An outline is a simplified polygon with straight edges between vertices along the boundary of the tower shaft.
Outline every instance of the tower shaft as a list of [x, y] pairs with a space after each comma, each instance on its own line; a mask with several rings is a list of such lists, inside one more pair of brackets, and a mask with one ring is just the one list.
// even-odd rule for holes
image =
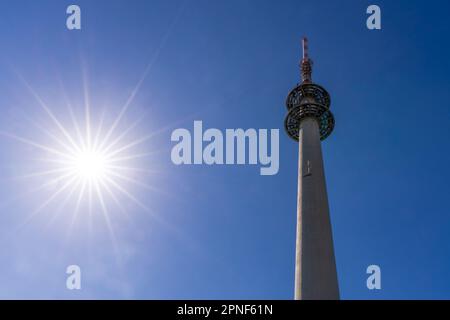
[[299, 157], [298, 180], [297, 227], [295, 276], [295, 299], [307, 300], [312, 299], [339, 299], [339, 293], [331, 227], [327, 194], [321, 147], [321, 138], [318, 120], [313, 117], [306, 117], [299, 123]]

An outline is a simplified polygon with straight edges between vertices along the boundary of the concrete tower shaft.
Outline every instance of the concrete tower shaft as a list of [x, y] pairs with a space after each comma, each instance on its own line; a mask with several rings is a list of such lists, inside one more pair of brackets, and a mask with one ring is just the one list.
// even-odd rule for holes
[[337, 276], [327, 194], [321, 146], [318, 120], [310, 116], [301, 121], [299, 131], [299, 157], [298, 180], [297, 223], [296, 257], [295, 280], [295, 299], [307, 300], [312, 299], [339, 299], [339, 293]]

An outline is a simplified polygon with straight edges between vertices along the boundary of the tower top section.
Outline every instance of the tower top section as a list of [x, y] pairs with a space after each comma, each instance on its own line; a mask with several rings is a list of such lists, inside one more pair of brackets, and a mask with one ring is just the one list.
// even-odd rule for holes
[[305, 37], [302, 38], [302, 43], [303, 57], [300, 64], [301, 71], [301, 75], [302, 83], [312, 83], [312, 61], [309, 57], [308, 46], [308, 39]]
[[308, 46], [308, 41], [305, 36], [302, 40], [303, 55], [300, 63], [301, 73], [301, 78], [302, 82], [298, 84], [295, 88], [290, 91], [286, 100], [286, 105], [288, 113], [285, 119], [285, 128], [289, 136], [298, 142], [300, 125], [302, 120], [308, 118], [314, 118], [319, 122], [320, 135], [321, 141], [329, 136], [333, 130], [334, 126], [334, 117], [330, 110], [330, 97], [327, 91], [322, 87], [312, 82], [312, 61], [309, 57]]

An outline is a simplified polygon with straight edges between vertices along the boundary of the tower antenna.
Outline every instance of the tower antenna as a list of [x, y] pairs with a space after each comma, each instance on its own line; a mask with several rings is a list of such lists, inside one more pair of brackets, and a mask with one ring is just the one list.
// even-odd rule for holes
[[301, 78], [303, 83], [312, 83], [312, 61], [309, 57], [308, 46], [308, 40], [305, 36], [304, 38], [303, 36], [302, 41], [303, 57], [301, 61], [300, 68], [301, 66]]

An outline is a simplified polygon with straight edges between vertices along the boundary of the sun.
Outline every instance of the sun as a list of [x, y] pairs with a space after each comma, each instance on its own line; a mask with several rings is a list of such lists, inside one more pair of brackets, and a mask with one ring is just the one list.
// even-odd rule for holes
[[[93, 123], [90, 113], [80, 122], [72, 113], [72, 124], [65, 124], [56, 118], [51, 109], [45, 105], [45, 109], [55, 125], [54, 127], [44, 131], [47, 138], [45, 143], [26, 139], [16, 136], [15, 138], [32, 146], [43, 152], [44, 156], [40, 158], [43, 169], [32, 174], [43, 178], [44, 182], [42, 186], [47, 186], [46, 180], [59, 187], [37, 210], [41, 210], [52, 202], [58, 202], [58, 198], [65, 197], [64, 203], [74, 200], [75, 211], [88, 200], [90, 206], [99, 204], [104, 214], [108, 216], [108, 208], [115, 204], [120, 205], [119, 197], [124, 196], [142, 207], [146, 208], [130, 191], [130, 184], [147, 187], [147, 185], [137, 179], [143, 175], [138, 173], [146, 172], [146, 169], [133, 166], [133, 160], [147, 155], [147, 153], [137, 153], [135, 147], [149, 139], [149, 135], [139, 138], [128, 137], [136, 123], [122, 130], [117, 129], [118, 118], [112, 125], [106, 126], [103, 120]], [[89, 108], [84, 111], [89, 113]]]
[[84, 150], [74, 155], [73, 161], [70, 166], [70, 170], [77, 176], [81, 179], [89, 182], [94, 181], [98, 182], [99, 180], [103, 181], [105, 176], [108, 172], [108, 157], [104, 154], [98, 150]]
[[135, 147], [149, 138], [134, 139], [127, 137], [131, 128], [115, 133], [115, 126], [108, 127], [96, 126], [89, 122], [80, 123], [74, 119], [72, 125], [64, 124], [55, 117], [49, 108], [47, 109], [56, 126], [44, 131], [46, 137], [45, 142], [41, 142], [16, 136], [14, 138], [34, 147], [41, 152], [40, 162], [42, 168], [24, 177], [41, 177], [42, 183], [38, 189], [44, 189], [51, 184], [57, 186], [47, 199], [42, 202], [35, 212], [41, 211], [52, 203], [61, 203], [74, 210], [75, 214], [87, 202], [89, 208], [99, 205], [105, 217], [109, 217], [109, 211], [114, 205], [121, 206], [121, 196], [125, 197], [142, 207], [147, 209], [131, 192], [131, 185], [148, 187], [145, 183], [137, 179], [147, 170], [133, 165], [135, 159], [146, 156], [146, 153], [137, 153]]
[[156, 187], [148, 185], [149, 178], [155, 171], [147, 168], [149, 162], [143, 160], [156, 152], [150, 150], [149, 140], [156, 134], [152, 132], [143, 135], [141, 130], [138, 126], [144, 118], [143, 115], [136, 118], [125, 115], [139, 87], [136, 88], [123, 106], [95, 107], [96, 112], [92, 112], [89, 94], [85, 91], [85, 104], [67, 102], [65, 111], [56, 101], [48, 105], [27, 82], [23, 80], [27, 88], [43, 112], [44, 118], [38, 117], [39, 121], [27, 117], [31, 125], [27, 135], [19, 135], [9, 132], [0, 131], [0, 135], [6, 136], [27, 145], [32, 153], [27, 161], [30, 169], [18, 178], [29, 179], [30, 192], [39, 194], [37, 206], [30, 213], [26, 219], [28, 221], [40, 213], [56, 217], [57, 212], [65, 212], [70, 231], [77, 220], [81, 222], [95, 220], [97, 215], [103, 216], [112, 235], [112, 215], [118, 213], [128, 215], [131, 203], [138, 206], [143, 212], [151, 212], [145, 202], [140, 201], [136, 195], [143, 188], [154, 191]]

